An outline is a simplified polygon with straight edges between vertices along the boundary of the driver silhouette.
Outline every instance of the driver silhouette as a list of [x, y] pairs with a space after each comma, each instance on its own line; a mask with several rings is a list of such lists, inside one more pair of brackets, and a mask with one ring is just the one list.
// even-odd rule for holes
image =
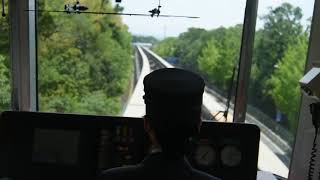
[[173, 179], [180, 180], [218, 180], [218, 178], [192, 168], [185, 156], [190, 139], [194, 136], [198, 134], [201, 124], [201, 117], [202, 97], [205, 85], [203, 79], [197, 75], [191, 72], [185, 70], [173, 68], [167, 68], [154, 71], [144, 78], [144, 90], [145, 92], [144, 99], [146, 106], [146, 113], [144, 120], [145, 131], [147, 132], [152, 143], [152, 149], [149, 155], [138, 165], [110, 169], [103, 172], [98, 180], [168, 180]]

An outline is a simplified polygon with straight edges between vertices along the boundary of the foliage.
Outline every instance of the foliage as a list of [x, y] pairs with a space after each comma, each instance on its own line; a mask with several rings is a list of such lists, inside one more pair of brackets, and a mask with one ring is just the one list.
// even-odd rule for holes
[[268, 83], [266, 83], [270, 75], [274, 72], [275, 68], [274, 66], [282, 59], [289, 46], [296, 43], [300, 36], [303, 36], [303, 28], [301, 24], [302, 14], [302, 10], [298, 7], [294, 7], [288, 3], [284, 3], [280, 6], [275, 8], [270, 8], [269, 13], [261, 18], [264, 22], [264, 28], [259, 32], [259, 36], [255, 42], [255, 51], [253, 59], [254, 69], [254, 74], [250, 88], [250, 94], [256, 98], [251, 98], [250, 101], [257, 106], [263, 109], [268, 110], [267, 113], [271, 114], [275, 113], [274, 103], [267, 92], [268, 92], [270, 88]]
[[163, 57], [168, 58], [166, 57], [171, 57], [175, 55], [176, 47], [177, 38], [169, 37], [171, 38], [167, 38], [156, 44], [153, 49], [157, 52], [157, 54]]
[[133, 35], [132, 40], [132, 42], [148, 43], [154, 44], [158, 42], [158, 39], [154, 38], [156, 37], [150, 36], [145, 36]]
[[[9, 54], [9, 20], [8, 16], [4, 17], [0, 17], [0, 23], [1, 24], [0, 29], [0, 112], [4, 110], [6, 110], [10, 108], [11, 96], [11, 85], [10, 81], [11, 77], [10, 71]], [[5, 11], [8, 12], [8, 3], [6, 3], [5, 6]]]
[[[39, 88], [40, 111], [89, 113], [92, 114], [104, 114], [119, 115], [122, 105], [120, 99], [129, 85], [130, 80], [133, 69], [131, 56], [131, 36], [128, 32], [128, 28], [122, 22], [121, 18], [116, 16], [100, 16], [77, 14], [71, 15], [42, 13], [39, 17], [38, 36]], [[109, 2], [103, 1], [99, 2], [86, 0], [81, 2], [92, 9], [101, 9], [109, 12], [116, 11], [120, 11], [119, 7], [113, 8]], [[48, 1], [38, 5], [47, 9], [54, 9], [60, 6], [61, 2], [53, 1]]]
[[174, 55], [179, 58], [178, 63], [179, 65], [191, 70], [197, 70], [193, 68], [198, 66], [197, 61], [196, 61], [199, 54], [200, 54], [202, 47], [204, 44], [202, 38], [206, 30], [198, 28], [190, 28], [187, 32], [180, 34], [177, 41]]
[[223, 90], [227, 89], [232, 73], [233, 67], [237, 61], [240, 48], [242, 25], [236, 25], [236, 26], [228, 28], [221, 27], [213, 30], [207, 31], [203, 29], [191, 28], [187, 32], [183, 33], [177, 38], [167, 38], [155, 45], [153, 50], [163, 57], [170, 57], [174, 56], [179, 58], [178, 65], [188, 69], [199, 73], [204, 76], [206, 80]]
[[297, 116], [299, 111], [300, 95], [300, 91], [299, 80], [303, 75], [304, 66], [306, 58], [307, 48], [307, 43], [305, 39], [302, 38], [294, 45], [289, 46], [287, 50], [284, 54], [284, 56], [279, 62], [277, 66], [278, 67], [267, 82], [272, 88], [267, 92], [271, 96], [275, 103], [277, 108], [282, 112], [286, 114], [289, 120], [289, 126], [290, 130], [294, 132], [298, 123], [297, 122]]
[[221, 57], [217, 48], [214, 41], [208, 41], [206, 46], [202, 49], [200, 56], [198, 58], [198, 63], [200, 72], [203, 72], [207, 78], [208, 78], [210, 83], [221, 84], [221, 82], [223, 79], [219, 76], [223, 76], [224, 74], [217, 71], [220, 67], [219, 66], [220, 57]]
[[5, 64], [5, 57], [1, 55], [0, 56], [0, 111], [7, 109], [10, 107], [10, 87], [9, 79], [8, 77], [9, 71]]

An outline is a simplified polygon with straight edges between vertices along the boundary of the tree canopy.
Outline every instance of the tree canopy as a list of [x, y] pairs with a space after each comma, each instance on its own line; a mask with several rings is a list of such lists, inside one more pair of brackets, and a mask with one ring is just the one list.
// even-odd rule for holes
[[132, 42], [148, 43], [154, 44], [158, 42], [158, 39], [154, 38], [156, 37], [150, 36], [145, 36], [137, 35], [133, 35], [132, 38]]
[[[8, 109], [10, 108], [11, 100], [11, 76], [10, 71], [9, 52], [9, 20], [8, 16], [4, 17], [0, 17], [0, 23], [1, 24], [0, 29], [0, 112], [3, 110]], [[5, 10], [7, 13], [8, 7], [8, 3], [6, 3], [5, 6]]]
[[190, 28], [187, 32], [183, 33], [177, 38], [167, 38], [156, 44], [153, 49], [160, 55], [166, 58], [169, 57], [178, 57], [178, 65], [201, 74], [208, 82], [222, 90], [227, 90], [232, 73], [233, 67], [236, 65], [239, 54], [241, 41], [242, 25], [237, 25], [233, 27], [227, 28], [222, 27], [208, 31], [203, 29], [195, 28]]
[[307, 44], [306, 39], [301, 38], [294, 45], [290, 45], [284, 54], [284, 57], [278, 62], [277, 67], [275, 71], [267, 81], [268, 86], [272, 87], [268, 90], [268, 95], [271, 96], [274, 101], [277, 108], [282, 112], [286, 114], [289, 120], [289, 128], [293, 130], [296, 129], [297, 123], [297, 116], [299, 111], [300, 93], [300, 87], [298, 81], [303, 75], [303, 73], [307, 51]]
[[[72, 15], [42, 13], [39, 19], [39, 38], [38, 43], [39, 79], [40, 111], [47, 111], [70, 112], [100, 114], [109, 114], [116, 115], [120, 113], [122, 104], [121, 97], [128, 88], [133, 69], [131, 55], [131, 36], [128, 32], [127, 26], [123, 24], [121, 18], [117, 16], [99, 16], [78, 14]], [[87, 1], [81, 2], [92, 9], [99, 9], [110, 12], [119, 11], [119, 7], [114, 7], [107, 1]], [[40, 5], [48, 9], [53, 8], [62, 2], [56, 2], [47, 1]]]

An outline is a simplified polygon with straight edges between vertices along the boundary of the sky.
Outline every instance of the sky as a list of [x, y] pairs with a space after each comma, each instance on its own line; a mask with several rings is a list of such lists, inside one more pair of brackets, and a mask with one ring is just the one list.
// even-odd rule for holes
[[[130, 16], [123, 16], [123, 20], [128, 26], [130, 32], [136, 35], [148, 35], [156, 37], [160, 39], [167, 37], [172, 37], [177, 36], [181, 33], [187, 31], [188, 28], [193, 27], [204, 28], [208, 30], [216, 28], [221, 26], [228, 27], [243, 23], [246, 0], [224, 0], [220, 1], [214, 0], [161, 0], [161, 14], [195, 16], [201, 17], [198, 19], [176, 18], [158, 18]], [[307, 19], [312, 16], [314, 3], [314, 0], [259, 0], [258, 13], [258, 17], [260, 17], [268, 13], [268, 7], [276, 7], [285, 2], [288, 2], [295, 6], [298, 6], [302, 9], [304, 16], [302, 21], [304, 25], [307, 24], [306, 18]], [[120, 5], [124, 7], [124, 13], [148, 13], [148, 11], [158, 6], [159, 2], [158, 0], [123, 0]], [[257, 22], [257, 28], [261, 28], [263, 26], [263, 22], [258, 18]]]

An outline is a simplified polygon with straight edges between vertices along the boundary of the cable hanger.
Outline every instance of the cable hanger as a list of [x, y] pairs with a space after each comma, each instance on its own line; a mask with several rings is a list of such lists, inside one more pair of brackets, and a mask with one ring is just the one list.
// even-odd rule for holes
[[[89, 8], [80, 4], [79, 0], [77, 0], [76, 3], [77, 4], [67, 4], [64, 6], [64, 10], [55, 10], [35, 9], [27, 9], [24, 11], [29, 11], [42, 12], [60, 13], [75, 14], [79, 14], [81, 13], [86, 14], [90, 14], [109, 15], [130, 16], [149, 16], [154, 17], [155, 15], [158, 17], [178, 18], [200, 18], [198, 17], [194, 16], [190, 16], [170, 15], [160, 15], [161, 1], [159, 0], [159, 4], [158, 7], [153, 9], [148, 12], [151, 14], [132, 13], [128, 13], [108, 12], [101, 12], [87, 11]], [[5, 0], [1, 0], [3, 1]]]

